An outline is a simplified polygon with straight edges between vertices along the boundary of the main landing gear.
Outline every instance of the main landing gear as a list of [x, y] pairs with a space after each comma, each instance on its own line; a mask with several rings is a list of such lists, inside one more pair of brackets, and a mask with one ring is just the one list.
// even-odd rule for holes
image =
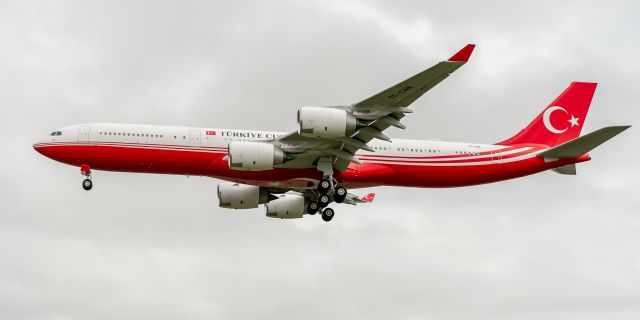
[[347, 194], [347, 189], [341, 186], [337, 186], [335, 189], [334, 194], [334, 199], [336, 203], [343, 203], [346, 198]]
[[329, 208], [323, 208], [317, 203], [319, 202], [312, 201], [307, 205], [306, 210], [307, 214], [312, 215], [314, 215], [320, 211], [321, 212], [321, 216], [324, 221], [331, 221], [334, 215], [335, 215], [335, 211], [333, 209]]
[[319, 210], [319, 206], [317, 202], [309, 202], [306, 209], [307, 213], [311, 215], [315, 215], [318, 211]]
[[329, 195], [325, 194], [321, 194], [318, 198], [318, 203], [319, 207], [323, 208], [328, 206], [331, 202], [331, 199]]
[[334, 160], [330, 157], [320, 157], [317, 161], [316, 168], [323, 173], [323, 179], [318, 183], [317, 190], [313, 194], [315, 199], [307, 205], [307, 212], [310, 214], [314, 214], [321, 210], [321, 216], [324, 221], [331, 221], [335, 215], [335, 211], [332, 209], [327, 207], [331, 202], [342, 203], [345, 201], [348, 195], [347, 189], [341, 186], [337, 185], [337, 181], [333, 177], [334, 170], [333, 165]]
[[331, 221], [335, 213], [333, 209], [329, 208], [327, 208], [323, 210], [321, 215], [323, 220], [327, 222]]
[[332, 176], [325, 176], [318, 184], [317, 191], [317, 197], [316, 201], [310, 202], [307, 206], [307, 213], [313, 215], [320, 210], [322, 219], [327, 222], [332, 220], [335, 214], [335, 210], [327, 206], [333, 202], [343, 203], [347, 196], [348, 192], [346, 188], [339, 186]]
[[90, 166], [88, 165], [81, 165], [81, 174], [86, 177], [85, 178], [82, 183], [82, 186], [84, 190], [88, 191], [92, 189], [92, 185], [93, 185], [91, 178], [91, 173]]

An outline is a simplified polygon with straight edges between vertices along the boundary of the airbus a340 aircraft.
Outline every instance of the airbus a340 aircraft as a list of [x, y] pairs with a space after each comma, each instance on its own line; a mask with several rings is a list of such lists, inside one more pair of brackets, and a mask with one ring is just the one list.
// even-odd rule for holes
[[208, 176], [229, 181], [218, 185], [219, 207], [239, 209], [254, 208], [265, 203], [267, 216], [277, 218], [301, 218], [305, 214], [313, 215], [320, 211], [323, 220], [330, 221], [334, 216], [334, 210], [328, 207], [332, 202], [353, 204], [373, 202], [374, 193], [361, 197], [351, 193], [347, 189], [378, 186], [431, 187], [452, 187], [476, 185], [521, 177], [550, 169], [561, 174], [576, 175], [575, 164], [590, 160], [588, 152], [630, 126], [605, 127], [580, 137], [580, 135], [597, 83], [574, 82], [547, 107], [524, 129], [512, 137], [496, 144], [461, 143], [420, 140], [391, 139], [383, 133], [389, 127], [405, 128], [401, 121], [405, 115], [413, 111], [408, 106], [467, 62], [474, 48], [470, 43], [450, 58], [361, 102], [345, 106], [325, 107], [303, 107], [298, 111], [296, 132], [275, 132], [223, 129], [98, 123], [77, 125], [57, 129], [32, 146], [40, 153], [54, 160], [78, 167], [85, 178], [82, 185], [85, 190], [92, 189], [91, 170]]

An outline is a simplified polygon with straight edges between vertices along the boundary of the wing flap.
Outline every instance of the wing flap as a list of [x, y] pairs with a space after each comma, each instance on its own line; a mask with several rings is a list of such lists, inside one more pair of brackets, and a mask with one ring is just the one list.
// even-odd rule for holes
[[551, 170], [553, 171], [560, 174], [567, 175], [575, 175], [577, 174], [576, 165], [574, 164], [571, 164], [563, 166]]

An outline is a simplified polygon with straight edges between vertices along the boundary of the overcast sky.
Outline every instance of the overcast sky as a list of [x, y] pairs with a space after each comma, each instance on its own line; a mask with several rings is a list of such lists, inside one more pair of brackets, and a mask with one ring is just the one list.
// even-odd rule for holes
[[470, 62], [414, 104], [414, 113], [404, 119], [408, 129], [389, 131], [391, 137], [493, 143], [517, 133], [573, 80], [600, 82], [583, 132], [610, 125], [639, 123], [640, 26], [638, 1], [471, 1], [153, 1], [4, 1], [0, 2], [0, 131], [3, 148], [0, 165], [0, 319], [585, 319], [640, 319], [640, 157], [638, 128], [633, 127], [592, 153], [593, 161], [578, 165], [578, 176], [563, 176], [551, 172], [491, 185], [454, 189], [375, 188], [357, 193], [377, 192], [376, 202], [362, 207], [338, 206], [336, 218], [329, 224], [314, 216], [290, 221], [265, 218], [263, 209], [236, 211], [217, 208], [216, 180], [212, 178], [95, 172], [92, 192], [82, 191], [80, 170], [44, 158], [31, 148], [33, 142], [56, 127], [87, 122], [115, 122], [289, 131], [295, 129], [296, 110], [302, 106], [342, 105], [359, 101], [451, 55], [469, 42], [478, 44]]

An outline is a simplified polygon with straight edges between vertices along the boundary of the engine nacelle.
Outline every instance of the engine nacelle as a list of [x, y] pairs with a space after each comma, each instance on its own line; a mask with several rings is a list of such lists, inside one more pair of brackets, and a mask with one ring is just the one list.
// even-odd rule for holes
[[272, 169], [275, 165], [283, 163], [285, 159], [285, 155], [284, 151], [269, 143], [253, 142], [230, 142], [228, 149], [228, 164], [230, 169], [245, 171], [259, 171]]
[[263, 204], [271, 200], [271, 196], [268, 191], [257, 186], [246, 185], [230, 183], [223, 183], [218, 185], [218, 190], [219, 206], [223, 208], [244, 209], [257, 208], [259, 204]]
[[355, 132], [357, 124], [357, 119], [346, 111], [339, 109], [316, 107], [303, 107], [298, 112], [298, 133], [303, 136], [314, 137], [333, 138], [349, 136]]
[[266, 217], [286, 219], [302, 218], [305, 212], [305, 200], [303, 196], [295, 194], [287, 194], [277, 199], [266, 203]]

